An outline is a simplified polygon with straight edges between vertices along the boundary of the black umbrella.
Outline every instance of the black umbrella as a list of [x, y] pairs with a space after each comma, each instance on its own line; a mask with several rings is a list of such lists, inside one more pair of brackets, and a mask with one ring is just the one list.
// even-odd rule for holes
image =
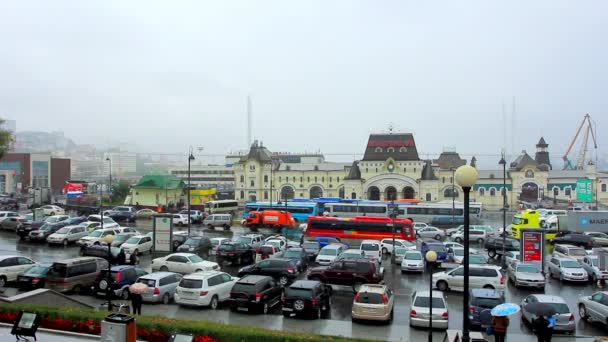
[[551, 305], [547, 303], [536, 302], [534, 303], [530, 303], [524, 306], [524, 309], [529, 312], [536, 315], [537, 316], [546, 316], [546, 317], [555, 315], [557, 312], [555, 308]]

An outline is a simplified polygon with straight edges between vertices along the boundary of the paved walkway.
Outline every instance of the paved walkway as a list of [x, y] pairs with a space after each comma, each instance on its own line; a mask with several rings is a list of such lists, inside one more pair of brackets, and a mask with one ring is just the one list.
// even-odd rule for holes
[[[66, 334], [56, 333], [51, 333], [43, 331], [39, 329], [36, 334], [37, 341], [42, 342], [77, 342], [100, 341], [99, 337], [95, 338], [89, 337], [85, 335], [79, 335], [75, 336]], [[10, 334], [12, 328], [2, 325], [0, 328], [0, 341], [6, 342], [11, 341], [16, 341], [16, 337]], [[30, 340], [33, 341], [33, 339]]]

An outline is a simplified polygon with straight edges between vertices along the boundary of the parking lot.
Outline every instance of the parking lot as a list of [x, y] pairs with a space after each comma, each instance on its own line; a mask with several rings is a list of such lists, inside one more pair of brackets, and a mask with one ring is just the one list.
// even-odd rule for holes
[[[231, 324], [256, 326], [275, 329], [370, 338], [385, 340], [414, 340], [427, 337], [428, 331], [409, 328], [409, 310], [412, 294], [417, 290], [427, 290], [429, 285], [428, 273], [420, 274], [402, 274], [398, 267], [392, 267], [386, 255], [383, 264], [385, 271], [385, 282], [396, 292], [396, 301], [394, 321], [389, 325], [351, 323], [351, 306], [353, 299], [351, 287], [335, 288], [331, 304], [331, 312], [328, 319], [314, 320], [304, 320], [282, 317], [280, 307], [276, 307], [268, 316], [234, 313], [229, 311], [225, 305], [216, 310], [181, 307], [172, 303], [168, 305], [144, 305], [143, 310], [144, 314], [156, 314], [174, 318], [209, 320]], [[77, 256], [79, 248], [75, 246], [61, 247], [51, 247], [45, 244], [20, 241], [14, 233], [0, 232], [0, 255], [16, 254], [30, 257], [36, 261], [47, 262]], [[545, 294], [561, 295], [567, 302], [576, 319], [576, 336], [596, 336], [607, 335], [605, 327], [580, 321], [576, 307], [576, 299], [583, 295], [589, 295], [598, 290], [595, 284], [561, 284], [559, 280], [547, 279]], [[449, 325], [451, 329], [460, 329], [462, 325], [462, 293], [446, 292], [449, 314]], [[521, 323], [519, 314], [511, 317], [511, 323], [509, 327], [509, 334], [521, 334], [522, 340], [534, 340], [529, 327]], [[224, 237], [233, 238], [249, 232], [248, 228], [234, 227], [230, 231], [216, 230], [203, 230], [208, 237]], [[515, 289], [512, 285], [508, 285], [505, 295], [507, 302], [520, 303], [522, 299], [534, 291], [522, 289]], [[84, 294], [74, 297], [98, 307], [104, 300]], [[139, 220], [135, 226], [142, 234], [152, 230], [151, 221]], [[140, 266], [150, 272], [151, 257], [146, 255], [140, 258]], [[224, 264], [223, 270], [235, 276], [239, 268]], [[434, 333], [436, 340], [441, 340], [445, 334], [439, 331]], [[201, 227], [193, 226], [193, 230], [200, 231]], [[261, 230], [261, 233], [270, 234], [270, 231]], [[560, 340], [571, 340], [570, 336]]]

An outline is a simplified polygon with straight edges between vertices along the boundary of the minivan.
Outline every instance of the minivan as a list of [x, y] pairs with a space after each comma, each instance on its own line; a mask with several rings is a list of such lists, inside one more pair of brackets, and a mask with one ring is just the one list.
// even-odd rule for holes
[[59, 261], [53, 263], [47, 277], [47, 286], [49, 289], [64, 293], [69, 292], [79, 293], [84, 288], [90, 288], [94, 283], [99, 273], [103, 270], [108, 268], [108, 262], [102, 258], [92, 257], [80, 257], [76, 258]]
[[[471, 266], [469, 272], [469, 276], [470, 288], [474, 288], [495, 289], [504, 290], [505, 286], [505, 279], [501, 274], [499, 266], [489, 266], [476, 265], [475, 267]], [[432, 275], [433, 283], [440, 291], [445, 291], [449, 289], [456, 291], [462, 291], [464, 288], [464, 268], [461, 266], [455, 269], [443, 272], [439, 272]]]
[[66, 226], [60, 229], [46, 238], [49, 244], [61, 244], [66, 247], [70, 243], [75, 242], [88, 234], [84, 226], [76, 225], [74, 226]]
[[381, 242], [377, 240], [363, 240], [360, 245], [360, 250], [362, 250], [367, 258], [375, 260], [379, 262], [380, 264], [382, 257]]
[[216, 227], [222, 227], [226, 230], [230, 229], [230, 228], [232, 221], [232, 216], [229, 214], [212, 214], [203, 220], [203, 225], [207, 226], [208, 228], [212, 229]]
[[161, 302], [164, 304], [168, 304], [174, 297], [178, 285], [182, 278], [181, 274], [170, 272], [154, 272], [141, 277], [136, 282], [148, 285], [148, 291], [142, 295], [143, 301], [146, 302]]

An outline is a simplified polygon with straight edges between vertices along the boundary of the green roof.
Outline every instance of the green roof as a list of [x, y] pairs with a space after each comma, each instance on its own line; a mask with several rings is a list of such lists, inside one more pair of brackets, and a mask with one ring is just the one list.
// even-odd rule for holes
[[146, 188], [169, 189], [175, 189], [182, 188], [186, 185], [184, 181], [172, 175], [146, 175], [141, 178], [133, 188]]

